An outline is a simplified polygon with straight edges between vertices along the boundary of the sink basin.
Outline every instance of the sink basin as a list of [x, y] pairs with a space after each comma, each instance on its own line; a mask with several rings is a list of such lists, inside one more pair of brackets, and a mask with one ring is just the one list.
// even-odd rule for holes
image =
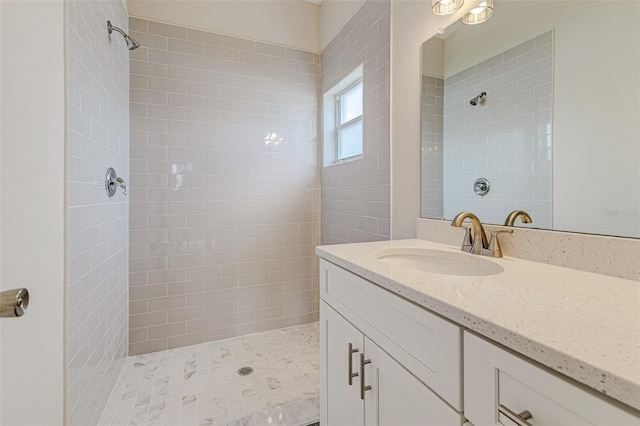
[[410, 248], [394, 248], [381, 250], [375, 253], [376, 257], [381, 261], [396, 267], [424, 272], [448, 275], [467, 276], [486, 276], [499, 274], [504, 270], [501, 266], [495, 263], [481, 258], [480, 256], [466, 253], [456, 253], [444, 251], [428, 249]]

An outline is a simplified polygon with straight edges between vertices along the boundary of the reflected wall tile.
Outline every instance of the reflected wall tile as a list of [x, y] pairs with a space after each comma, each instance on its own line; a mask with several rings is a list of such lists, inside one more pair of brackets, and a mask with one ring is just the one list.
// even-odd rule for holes
[[[537, 143], [538, 136], [547, 134], [551, 128], [552, 54], [551, 31], [537, 38], [538, 45], [533, 39], [482, 63], [483, 70], [488, 71], [489, 80], [483, 84], [482, 74], [474, 74], [475, 66], [445, 81], [443, 175], [446, 198], [444, 202], [444, 216], [449, 217], [461, 210], [473, 210], [487, 223], [501, 223], [504, 219], [504, 212], [525, 206], [537, 213], [536, 226], [549, 227], [547, 221], [551, 207], [551, 172], [549, 151], [550, 139], [545, 136], [545, 143]], [[491, 193], [479, 200], [469, 188], [477, 177], [487, 177], [492, 185]], [[469, 99], [487, 86], [487, 100], [474, 107], [468, 105]], [[450, 93], [460, 84], [471, 87], [469, 92], [462, 90], [451, 97]], [[491, 86], [502, 77], [502, 86]], [[473, 152], [473, 157], [465, 157], [464, 152]], [[515, 192], [519, 194], [517, 203], [513, 196]], [[548, 196], [541, 196], [540, 192], [546, 192]], [[537, 201], [538, 197], [549, 201]], [[537, 191], [534, 200], [533, 189]]]

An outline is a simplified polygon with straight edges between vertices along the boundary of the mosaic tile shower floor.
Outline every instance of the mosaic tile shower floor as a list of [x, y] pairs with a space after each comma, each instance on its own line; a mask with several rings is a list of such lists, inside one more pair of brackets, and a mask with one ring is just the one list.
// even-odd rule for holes
[[[99, 425], [225, 425], [261, 426], [268, 425], [297, 426], [313, 424], [319, 417], [319, 387], [320, 377], [319, 354], [319, 329], [318, 322], [271, 331], [127, 358], [100, 421]], [[254, 373], [241, 377], [236, 371], [245, 366], [253, 367]]]

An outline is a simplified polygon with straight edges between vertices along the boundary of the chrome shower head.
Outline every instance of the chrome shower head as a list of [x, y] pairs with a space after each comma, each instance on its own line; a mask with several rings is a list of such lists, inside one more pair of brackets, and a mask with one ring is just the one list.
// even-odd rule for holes
[[127, 46], [129, 50], [134, 50], [141, 46], [140, 45], [136, 40], [127, 35], [124, 37], [127, 44]]
[[117, 27], [112, 25], [110, 21], [107, 21], [107, 25], [108, 33], [111, 34], [115, 29], [115, 31], [120, 33], [124, 38], [126, 42], [127, 46], [129, 50], [134, 50], [141, 46], [140, 45], [136, 40], [132, 38], [124, 32], [124, 31]]
[[470, 104], [473, 106], [476, 106], [477, 104], [485, 99], [487, 94], [486, 92], [481, 92], [479, 95], [470, 100]]

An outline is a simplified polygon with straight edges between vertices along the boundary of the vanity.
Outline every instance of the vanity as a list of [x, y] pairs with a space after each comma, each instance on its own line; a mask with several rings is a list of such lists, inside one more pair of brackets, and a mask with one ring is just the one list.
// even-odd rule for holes
[[[411, 20], [406, 31], [395, 30], [396, 40], [417, 42], [424, 30], [434, 35], [420, 46], [420, 196], [413, 189], [412, 152], [392, 145], [392, 235], [410, 235], [413, 201], [420, 198], [419, 238], [316, 247], [320, 260], [321, 424], [332, 426], [355, 425], [640, 425], [640, 245], [638, 152], [640, 103], [629, 94], [638, 92], [639, 3], [610, 2], [616, 6], [604, 8], [597, 2], [512, 2], [495, 2], [496, 14], [484, 24], [467, 26], [447, 18]], [[452, 245], [463, 235], [448, 224], [460, 226], [464, 218], [453, 215], [472, 210], [484, 223], [536, 228], [515, 230], [502, 244], [507, 257], [495, 258], [478, 255], [497, 252], [497, 245], [478, 238], [482, 226], [473, 224], [461, 247]], [[404, 100], [409, 91], [399, 90], [400, 96], [392, 96], [392, 140], [402, 141], [417, 115], [415, 102]], [[416, 63], [401, 47], [393, 50], [392, 82], [398, 82]], [[426, 5], [409, 2], [392, 2], [392, 21], [428, 13]], [[421, 221], [429, 221], [437, 230], [421, 235]], [[491, 235], [514, 229], [497, 228]], [[521, 210], [530, 213], [515, 220]]]
[[[543, 425], [593, 424], [606, 425], [640, 425], [640, 284], [635, 281], [509, 257], [494, 259], [461, 252], [459, 247], [417, 239], [324, 246], [315, 249], [320, 258], [321, 396], [321, 425], [460, 425], [464, 424]], [[434, 271], [434, 264], [445, 265]], [[467, 263], [463, 269], [456, 262]]]

